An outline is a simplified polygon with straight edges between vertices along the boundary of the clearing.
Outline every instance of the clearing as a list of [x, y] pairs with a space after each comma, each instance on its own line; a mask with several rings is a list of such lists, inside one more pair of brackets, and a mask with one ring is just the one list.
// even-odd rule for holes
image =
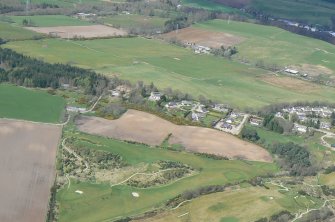
[[191, 27], [190, 27], [176, 31], [173, 31], [166, 34], [162, 35], [163, 38], [169, 40], [175, 39], [185, 44], [189, 43], [193, 44], [194, 43], [198, 45], [200, 45], [212, 48], [219, 48], [222, 46], [227, 47], [236, 45], [244, 41], [246, 39], [243, 37], [237, 36], [235, 35], [222, 32], [209, 31], [209, 30], [202, 29]]
[[52, 34], [62, 38], [87, 38], [102, 37], [123, 36], [127, 35], [127, 32], [126, 32], [122, 30], [102, 25], [92, 25], [88, 26], [67, 26], [45, 27], [27, 27], [25, 28], [39, 33], [48, 34]]
[[1, 143], [0, 168], [1, 181], [0, 186], [0, 221], [13, 222], [44, 222], [47, 214], [50, 191], [54, 181], [55, 172], [54, 168], [57, 148], [61, 134], [61, 127], [44, 124], [37, 124], [18, 121], [0, 120], [0, 145]]
[[76, 124], [80, 130], [87, 133], [101, 135], [117, 139], [138, 142], [158, 146], [167, 138], [170, 133], [173, 133], [168, 143], [175, 144], [181, 144], [186, 150], [203, 153], [207, 153], [225, 156], [232, 158], [240, 158], [255, 161], [271, 162], [272, 160], [271, 155], [264, 149], [256, 145], [239, 139], [229, 134], [212, 129], [192, 126], [180, 126], [173, 124], [154, 115], [134, 110], [128, 110], [122, 117], [116, 120], [108, 120], [96, 117], [90, 117], [84, 116], [77, 119]]
[[62, 97], [56, 96], [51, 95], [46, 92], [32, 89], [28, 89], [11, 85], [4, 84], [0, 84], [0, 118], [4, 118], [21, 119], [39, 122], [51, 122], [53, 123], [60, 122], [63, 116], [64, 112], [65, 101]]

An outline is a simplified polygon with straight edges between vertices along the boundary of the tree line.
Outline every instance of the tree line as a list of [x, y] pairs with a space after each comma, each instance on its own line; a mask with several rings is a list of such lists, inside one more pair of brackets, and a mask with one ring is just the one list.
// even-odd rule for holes
[[50, 87], [54, 89], [60, 88], [64, 84], [68, 84], [73, 87], [80, 87], [88, 94], [96, 95], [101, 94], [108, 84], [108, 79], [105, 77], [92, 71], [63, 64], [51, 64], [19, 54], [12, 50], [0, 48], [0, 82], [9, 82], [20, 86], [31, 87], [46, 88]]

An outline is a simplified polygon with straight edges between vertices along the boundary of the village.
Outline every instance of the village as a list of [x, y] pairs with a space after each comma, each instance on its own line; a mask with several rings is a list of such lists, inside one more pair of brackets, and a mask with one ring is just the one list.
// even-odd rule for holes
[[[263, 118], [254, 114], [247, 113], [232, 109], [229, 105], [225, 104], [215, 103], [205, 105], [198, 101], [192, 100], [170, 101], [165, 100], [160, 104], [163, 108], [162, 111], [169, 116], [175, 116], [186, 119], [199, 124], [235, 135], [239, 135], [245, 124], [247, 123], [253, 126], [259, 127], [263, 126]], [[292, 122], [293, 123], [291, 132], [301, 134], [305, 134], [309, 132], [309, 129], [325, 130], [331, 132], [332, 128], [331, 118], [335, 110], [335, 108], [327, 106], [289, 106], [282, 109], [274, 114], [275, 117]], [[122, 98], [127, 100], [131, 91], [131, 88], [121, 85], [113, 89], [108, 91], [108, 95], [113, 98]], [[155, 104], [162, 100], [164, 94], [158, 91], [153, 91], [148, 98], [147, 96], [147, 101]], [[84, 113], [88, 112], [87, 108], [72, 106], [68, 106], [67, 111], [71, 112]]]

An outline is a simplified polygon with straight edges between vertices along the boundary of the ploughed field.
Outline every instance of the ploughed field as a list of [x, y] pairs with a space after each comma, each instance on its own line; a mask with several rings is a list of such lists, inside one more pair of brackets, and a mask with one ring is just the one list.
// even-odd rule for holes
[[18, 121], [0, 120], [0, 173], [1, 177], [0, 190], [0, 221], [13, 222], [44, 222], [47, 214], [50, 191], [54, 181], [55, 171], [55, 165], [56, 151], [61, 134], [61, 127], [44, 124], [37, 124]]
[[192, 126], [178, 126], [151, 114], [134, 110], [128, 110], [119, 120], [108, 120], [96, 117], [83, 116], [76, 120], [76, 124], [80, 130], [87, 133], [101, 135], [117, 139], [143, 143], [155, 146], [157, 146], [163, 143], [170, 133], [172, 134], [168, 141], [171, 144], [180, 144], [187, 150], [196, 152], [214, 154], [224, 156], [231, 158], [240, 158], [255, 161], [272, 162], [271, 155], [264, 149], [256, 145], [239, 139], [229, 134], [212, 129]]
[[45, 27], [27, 27], [27, 29], [40, 33], [46, 34], [50, 34], [58, 37], [65, 38], [91, 38], [98, 37], [119, 36], [124, 36], [128, 33], [122, 30], [102, 25], [90, 25], [88, 26], [67, 26]]

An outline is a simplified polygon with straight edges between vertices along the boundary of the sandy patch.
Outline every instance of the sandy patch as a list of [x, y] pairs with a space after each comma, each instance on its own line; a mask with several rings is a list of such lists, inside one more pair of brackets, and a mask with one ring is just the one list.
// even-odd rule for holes
[[1, 177], [0, 190], [0, 221], [13, 222], [44, 222], [46, 216], [49, 199], [50, 189], [54, 181], [55, 172], [54, 169], [55, 165], [56, 151], [61, 134], [61, 127], [42, 124], [37, 124], [18, 121], [6, 120], [0, 119], [0, 173]]
[[169, 142], [173, 144], [182, 144], [187, 150], [191, 151], [208, 153], [225, 156], [232, 158], [243, 158], [248, 160], [268, 162], [272, 161], [270, 154], [264, 149], [254, 144], [246, 142], [226, 133], [212, 129], [189, 126], [180, 126], [173, 124], [154, 115], [143, 112], [132, 110], [128, 110], [119, 120], [108, 120], [96, 117], [91, 117], [83, 116], [77, 119], [76, 122], [78, 129], [87, 133], [100, 135], [122, 140], [134, 141], [151, 145], [160, 145], [170, 132], [172, 135]]
[[308, 93], [315, 91], [318, 91], [320, 88], [321, 87], [316, 84], [290, 77], [286, 77], [276, 76], [270, 75], [272, 76], [264, 76], [260, 77], [261, 80], [269, 84], [286, 89], [293, 91], [299, 92]]
[[76, 37], [91, 38], [98, 37], [119, 36], [123, 36], [127, 35], [127, 32], [123, 30], [114, 28], [112, 27], [101, 25], [92, 25], [90, 26], [69, 26], [47, 27], [27, 27], [27, 29], [40, 33], [46, 34], [48, 35], [50, 34], [55, 35], [62, 38], [72, 38]]
[[[311, 76], [317, 76], [321, 74], [330, 75], [334, 74], [334, 72], [330, 69], [324, 66], [320, 65], [302, 64], [303, 65], [295, 66], [291, 66], [293, 70], [294, 69], [298, 70], [302, 73], [306, 73]], [[327, 61], [326, 62], [327, 64]]]
[[176, 39], [184, 43], [185, 44], [189, 43], [193, 43], [213, 48], [218, 48], [222, 46], [222, 45], [226, 47], [229, 46], [233, 46], [238, 44], [244, 41], [245, 39], [244, 37], [236, 36], [228, 33], [211, 31], [197, 28], [190, 27], [188, 28], [182, 29], [177, 32], [175, 31], [162, 35], [164, 39]]

